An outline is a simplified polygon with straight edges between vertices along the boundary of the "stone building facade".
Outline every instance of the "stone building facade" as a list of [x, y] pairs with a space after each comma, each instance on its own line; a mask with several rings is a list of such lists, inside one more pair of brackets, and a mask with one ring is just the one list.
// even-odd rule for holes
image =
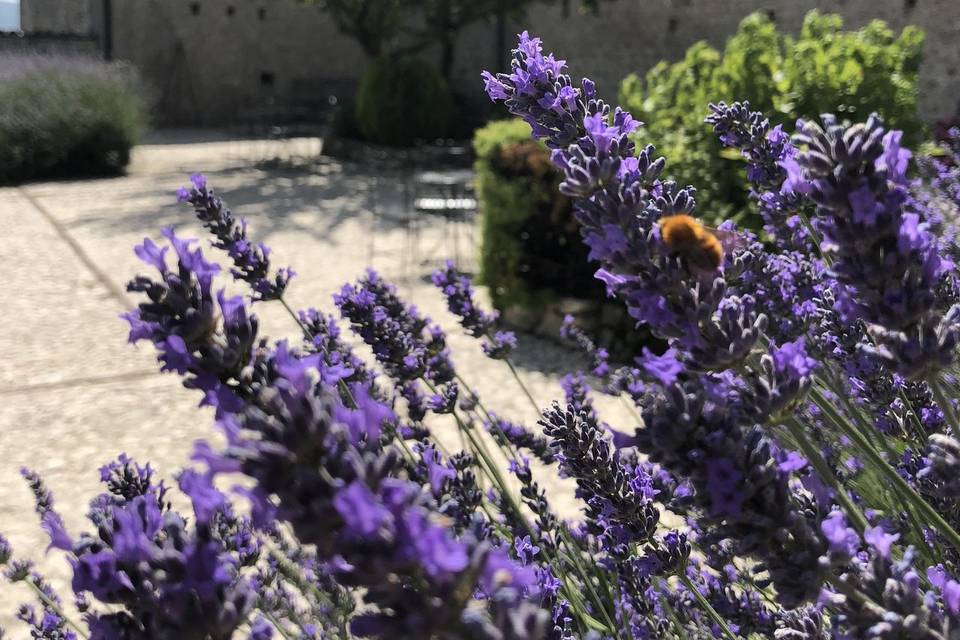
[[[161, 116], [168, 121], [199, 124], [236, 122], [261, 107], [306, 104], [328, 95], [348, 93], [362, 74], [366, 61], [357, 44], [340, 34], [316, 5], [306, 6], [293, 0], [21, 0], [24, 39], [59, 34], [97, 42], [99, 54], [132, 62], [153, 89]], [[813, 8], [842, 14], [847, 27], [857, 28], [878, 17], [897, 31], [909, 23], [920, 26], [927, 33], [921, 76], [921, 113], [929, 122], [957, 114], [960, 92], [960, 0], [640, 0], [619, 0], [602, 4], [598, 15], [580, 14], [575, 6], [566, 17], [559, 5], [533, 6], [524, 25], [512, 25], [511, 33], [524, 27], [542, 36], [549, 47], [571, 61], [571, 74], [594, 77], [602, 94], [614, 98], [619, 81], [629, 72], [642, 72], [661, 59], [679, 59], [690, 44], [703, 39], [720, 48], [744, 16], [755, 10], [765, 11], [784, 31], [797, 33], [806, 12]], [[479, 24], [461, 35], [454, 67], [454, 82], [467, 94], [479, 93], [479, 70], [502, 66], [506, 55], [496, 50], [497, 35], [492, 24]]]

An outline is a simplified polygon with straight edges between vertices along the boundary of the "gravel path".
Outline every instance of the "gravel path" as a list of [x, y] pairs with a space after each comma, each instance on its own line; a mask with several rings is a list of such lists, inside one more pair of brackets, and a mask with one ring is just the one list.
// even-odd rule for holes
[[[121, 452], [152, 463], [168, 477], [185, 465], [194, 440], [212, 435], [211, 413], [196, 408], [197, 399], [172, 376], [158, 374], [152, 349], [127, 345], [125, 324], [117, 316], [134, 305], [123, 284], [142, 268], [131, 250], [144, 236], [158, 237], [161, 226], [174, 225], [179, 232], [206, 239], [187, 208], [175, 203], [174, 190], [185, 183], [190, 172], [202, 171], [235, 211], [249, 218], [253, 236], [272, 246], [275, 265], [292, 265], [298, 274], [287, 295], [292, 306], [332, 310], [331, 294], [370, 264], [399, 285], [402, 294], [447, 329], [457, 369], [477, 389], [487, 405], [500, 414], [532, 424], [536, 415], [502, 364], [484, 358], [476, 341], [464, 336], [427, 278], [431, 267], [413, 263], [405, 229], [369, 213], [375, 202], [388, 217], [403, 213], [399, 180], [366, 175], [359, 167], [326, 160], [309, 168], [269, 168], [260, 161], [277, 155], [311, 153], [320, 141], [246, 142], [219, 140], [190, 143], [191, 135], [172, 136], [136, 148], [129, 174], [119, 178], [31, 184], [21, 188], [0, 188], [0, 219], [5, 237], [0, 252], [6, 271], [0, 289], [5, 329], [0, 335], [0, 378], [0, 531], [9, 537], [19, 557], [30, 557], [61, 588], [68, 572], [60, 554], [43, 554], [46, 544], [18, 469], [26, 465], [44, 475], [72, 532], [82, 530], [86, 503], [99, 490], [97, 468]], [[522, 335], [516, 359], [520, 374], [541, 406], [562, 395], [558, 381], [564, 374], [583, 366], [579, 356], [549, 341]], [[258, 305], [262, 335], [297, 337], [296, 328], [278, 306]], [[442, 224], [423, 229], [419, 253], [439, 260], [450, 246]], [[577, 509], [568, 483], [541, 473], [562, 514], [575, 518]], [[25, 594], [0, 582], [0, 624], [17, 631], [11, 615]], [[603, 416], [614, 425], [630, 424], [621, 406], [601, 397]], [[452, 425], [440, 422], [433, 426], [443, 440], [456, 444]]]

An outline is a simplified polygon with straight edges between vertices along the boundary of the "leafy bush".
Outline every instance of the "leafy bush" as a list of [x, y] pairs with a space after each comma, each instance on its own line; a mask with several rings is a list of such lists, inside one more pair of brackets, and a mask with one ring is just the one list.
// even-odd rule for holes
[[432, 139], [445, 136], [449, 127], [452, 108], [452, 97], [445, 81], [438, 71], [427, 62], [413, 57], [390, 58], [385, 56], [371, 63], [361, 80], [356, 99], [356, 119], [360, 130], [369, 141], [384, 145], [399, 146], [409, 145], [420, 139]]
[[131, 148], [137, 141], [146, 123], [146, 108], [143, 94], [130, 67], [82, 59], [13, 55], [0, 56], [0, 158], [0, 182], [59, 176], [113, 174], [122, 171], [129, 162]]
[[542, 143], [531, 140], [528, 126], [520, 120], [494, 121], [476, 132], [474, 140], [481, 225], [480, 264], [482, 282], [489, 286], [494, 306], [501, 309], [514, 305], [528, 307], [541, 306], [548, 298], [560, 296], [595, 298], [602, 290], [586, 258], [587, 252], [579, 237], [579, 226], [573, 216], [569, 199], [558, 192], [560, 174], [550, 161], [548, 150]]
[[638, 135], [672, 160], [666, 172], [680, 183], [697, 185], [699, 201], [711, 204], [699, 213], [712, 222], [731, 217], [756, 228], [758, 219], [748, 212], [748, 191], [738, 154], [725, 153], [704, 122], [704, 105], [711, 101], [749, 100], [752, 107], [770, 115], [772, 122], [792, 126], [796, 119], [833, 111], [843, 118], [862, 119], [876, 111], [889, 125], [904, 131], [906, 141], [916, 143], [922, 128], [917, 116], [917, 77], [924, 34], [919, 29], [907, 26], [898, 38], [882, 21], [875, 20], [860, 30], [844, 31], [841, 17], [812, 11], [806, 16], [799, 38], [782, 35], [765, 15], [757, 12], [744, 19], [721, 53], [703, 41], [693, 44], [679, 63], [660, 62], [642, 78], [630, 74], [620, 86], [620, 103], [647, 125]]

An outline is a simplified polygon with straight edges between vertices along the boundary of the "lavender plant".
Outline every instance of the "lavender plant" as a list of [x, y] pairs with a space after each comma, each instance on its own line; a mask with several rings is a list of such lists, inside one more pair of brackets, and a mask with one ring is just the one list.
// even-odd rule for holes
[[[799, 124], [793, 138], [744, 103], [710, 105], [706, 120], [726, 146], [741, 150], [766, 227], [764, 239], [726, 225], [715, 232], [696, 222], [696, 189], [660, 179], [666, 160], [633, 145], [641, 124], [601, 100], [589, 79], [575, 86], [559, 61], [524, 32], [508, 73], [483, 75], [489, 92], [550, 146], [601, 282], [666, 347], [618, 364], [569, 318], [562, 335], [585, 352], [590, 369], [563, 378], [563, 400], [540, 406], [512, 363], [517, 338], [478, 302], [470, 280], [449, 263], [432, 276], [450, 311], [542, 417], [535, 426], [494, 413], [456, 364], [443, 329], [401, 298], [394, 286], [371, 270], [332, 299], [357, 339], [371, 348], [373, 361], [365, 362], [333, 316], [315, 308], [295, 312], [284, 299], [293, 272], [271, 266], [268, 252], [198, 174], [180, 194], [233, 265], [229, 275], [250, 293], [230, 298], [217, 283], [222, 270], [192, 241], [164, 229], [164, 247], [147, 238], [134, 251], [153, 272], [129, 282], [141, 303], [127, 314], [130, 341], [153, 344], [161, 370], [175, 374], [214, 411], [220, 445], [201, 440], [175, 484], [192, 506], [192, 515], [180, 514], [155, 470], [122, 456], [99, 471], [107, 490], [89, 503], [90, 532], [70, 533], [40, 475], [24, 470], [42, 527], [70, 564], [76, 611], [0, 537], [0, 560], [8, 580], [27, 584], [38, 600], [17, 613], [35, 638], [439, 638], [443, 639], [838, 638], [960, 639], [960, 525], [955, 354], [958, 310], [948, 206], [956, 206], [951, 169], [940, 166], [935, 180], [909, 180], [911, 155], [877, 117], [849, 125], [831, 117]], [[285, 306], [298, 337], [272, 341], [260, 335], [253, 303]], [[558, 514], [542, 481], [546, 472], [573, 479], [580, 512]], [[620, 397], [633, 419], [611, 427], [598, 409], [596, 392]], [[441, 428], [458, 430], [461, 447], [446, 447]]]

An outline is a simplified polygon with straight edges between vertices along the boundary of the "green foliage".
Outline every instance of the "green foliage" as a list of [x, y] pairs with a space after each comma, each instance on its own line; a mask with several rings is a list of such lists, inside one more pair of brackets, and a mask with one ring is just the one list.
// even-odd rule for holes
[[873, 111], [881, 113], [890, 126], [904, 129], [906, 134], [915, 139], [921, 130], [916, 117], [917, 101], [917, 78], [924, 36], [920, 29], [908, 25], [897, 39], [883, 21], [875, 20], [859, 31], [843, 32], [840, 16], [811, 13], [805, 22], [799, 39], [786, 41], [787, 50], [793, 52], [784, 61], [784, 74], [789, 84], [781, 110], [790, 109], [798, 113], [822, 112], [832, 100], [851, 118], [864, 119]]
[[385, 57], [372, 62], [361, 80], [356, 99], [356, 121], [362, 134], [371, 142], [395, 146], [409, 145], [418, 139], [429, 139], [446, 136], [448, 130], [452, 109], [452, 97], [444, 79], [432, 66], [422, 60], [411, 57], [392, 58]]
[[129, 162], [130, 151], [144, 129], [146, 121], [145, 101], [129, 68], [71, 59], [11, 56], [0, 58], [0, 150], [0, 183], [46, 177], [115, 174], [122, 171]]
[[602, 286], [592, 277], [595, 267], [586, 260], [587, 251], [579, 236], [579, 227], [574, 218], [570, 200], [558, 193], [559, 173], [550, 161], [548, 151], [541, 143], [531, 140], [529, 125], [519, 120], [495, 121], [476, 131], [474, 142], [480, 212], [481, 236], [480, 258], [481, 280], [489, 287], [494, 306], [500, 309], [512, 306], [536, 307], [557, 296], [583, 297], [603, 296]]
[[660, 62], [642, 78], [630, 74], [620, 86], [620, 103], [648, 125], [636, 134], [637, 142], [651, 143], [668, 159], [667, 174], [679, 182], [697, 186], [701, 216], [714, 223], [729, 217], [754, 228], [760, 224], [751, 211], [745, 174], [738, 154], [723, 150], [704, 121], [709, 101], [749, 100], [753, 108], [771, 115], [773, 121], [791, 130], [798, 117], [814, 117], [829, 111], [851, 119], [864, 119], [873, 111], [880, 113], [891, 128], [904, 129], [908, 143], [915, 143], [923, 131], [917, 115], [917, 77], [924, 34], [915, 27], [906, 27], [898, 38], [882, 21], [874, 21], [858, 31], [843, 31], [841, 17], [812, 11], [806, 17], [799, 38], [782, 35], [765, 15], [757, 12], [744, 19], [721, 53], [703, 41], [690, 46], [683, 60], [675, 63]]

